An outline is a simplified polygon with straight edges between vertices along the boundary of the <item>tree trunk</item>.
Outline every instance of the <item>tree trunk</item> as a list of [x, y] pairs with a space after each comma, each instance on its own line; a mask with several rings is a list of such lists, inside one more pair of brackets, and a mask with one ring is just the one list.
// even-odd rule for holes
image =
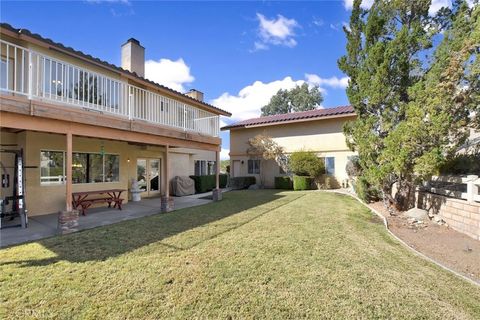
[[395, 201], [397, 209], [401, 211], [405, 211], [414, 207], [415, 205], [415, 186], [413, 182], [408, 179], [399, 180], [398, 186], [398, 190], [395, 196]]
[[387, 209], [390, 215], [396, 215], [396, 202], [392, 195], [392, 185], [388, 184], [390, 185], [385, 185], [382, 189], [382, 193], [384, 205], [386, 209]]

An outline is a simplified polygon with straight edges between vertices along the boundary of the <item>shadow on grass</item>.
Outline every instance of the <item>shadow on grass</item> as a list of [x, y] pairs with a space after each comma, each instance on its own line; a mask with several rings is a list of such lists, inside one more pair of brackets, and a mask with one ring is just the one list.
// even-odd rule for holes
[[[35, 242], [55, 253], [56, 256], [51, 258], [6, 262], [1, 265], [18, 264], [22, 266], [43, 266], [62, 261], [77, 262], [100, 261], [115, 257], [188, 231], [197, 228], [214, 223], [200, 232], [192, 235], [183, 237], [173, 243], [159, 243], [167, 250], [172, 251], [188, 249], [241, 226], [257, 218], [270, 211], [290, 202], [289, 200], [279, 201], [268, 205], [264, 204], [286, 197], [277, 190], [262, 190], [260, 191], [235, 191], [224, 194], [223, 201], [196, 207], [183, 209], [165, 214], [160, 214], [87, 230], [63, 236], [55, 237]], [[253, 209], [240, 216], [232, 221], [222, 222], [223, 219], [249, 209]], [[293, 197], [292, 200], [301, 196]]]

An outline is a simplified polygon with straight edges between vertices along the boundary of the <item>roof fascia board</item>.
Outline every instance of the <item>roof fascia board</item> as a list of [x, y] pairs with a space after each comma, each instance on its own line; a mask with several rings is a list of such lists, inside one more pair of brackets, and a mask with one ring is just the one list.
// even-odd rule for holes
[[340, 118], [355, 117], [356, 115], [351, 113], [350, 114], [334, 115], [311, 118], [302, 119], [294, 120], [280, 121], [258, 124], [241, 126], [229, 128], [227, 125], [226, 129], [222, 129], [222, 131], [230, 130], [245, 129], [261, 127], [287, 124], [296, 123], [315, 121], [319, 121], [324, 120]]

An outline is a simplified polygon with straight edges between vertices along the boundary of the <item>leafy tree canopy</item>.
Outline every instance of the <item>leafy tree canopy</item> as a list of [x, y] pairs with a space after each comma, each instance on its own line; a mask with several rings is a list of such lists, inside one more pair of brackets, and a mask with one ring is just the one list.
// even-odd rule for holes
[[289, 90], [280, 89], [271, 99], [268, 105], [261, 108], [262, 116], [265, 116], [279, 114], [312, 110], [316, 109], [323, 101], [322, 95], [318, 86], [310, 87], [305, 83], [301, 85]]
[[277, 162], [282, 168], [282, 169], [286, 170], [283, 160], [285, 156], [283, 147], [279, 145], [269, 136], [265, 134], [259, 134], [249, 139], [248, 144], [247, 153], [251, 158], [260, 160], [260, 185], [263, 186], [265, 171], [264, 169], [263, 171], [264, 161], [261, 160], [273, 160]]
[[292, 172], [297, 175], [302, 176], [307, 176], [317, 178], [325, 172], [325, 168], [323, 160], [318, 157], [314, 152], [308, 151], [297, 151], [292, 153], [289, 159], [289, 167]]
[[[339, 60], [339, 66], [350, 78], [347, 95], [358, 116], [356, 120], [346, 124], [344, 129], [349, 147], [359, 152], [359, 163], [366, 181], [383, 192], [385, 198], [398, 207], [405, 208], [408, 204], [417, 181], [435, 173], [466, 139], [469, 125], [474, 125], [474, 115], [480, 111], [479, 89], [480, 69], [480, 8], [477, 4], [469, 7], [464, 0], [455, 1], [452, 9], [442, 9], [434, 18], [428, 14], [431, 0], [375, 1], [370, 10], [363, 10], [360, 6], [361, 1], [355, 0], [349, 26], [345, 30], [347, 41], [347, 54]], [[392, 187], [395, 182], [399, 188], [396, 197], [392, 197]]]
[[277, 144], [271, 137], [265, 134], [259, 134], [249, 139], [248, 144], [247, 154], [254, 158], [262, 158], [266, 160], [276, 160], [277, 158], [282, 156], [284, 151], [282, 147]]

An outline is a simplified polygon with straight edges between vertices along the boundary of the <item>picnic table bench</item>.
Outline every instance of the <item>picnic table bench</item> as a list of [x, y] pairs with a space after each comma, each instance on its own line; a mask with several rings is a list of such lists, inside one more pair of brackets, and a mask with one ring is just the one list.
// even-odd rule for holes
[[108, 206], [110, 209], [113, 202], [113, 208], [117, 208], [122, 211], [122, 205], [123, 199], [120, 197], [124, 189], [109, 189], [107, 190], [100, 190], [92, 191], [76, 192], [72, 193], [72, 204], [74, 209], [80, 208], [82, 215], [86, 215], [87, 209], [92, 205], [96, 203], [108, 203]]

